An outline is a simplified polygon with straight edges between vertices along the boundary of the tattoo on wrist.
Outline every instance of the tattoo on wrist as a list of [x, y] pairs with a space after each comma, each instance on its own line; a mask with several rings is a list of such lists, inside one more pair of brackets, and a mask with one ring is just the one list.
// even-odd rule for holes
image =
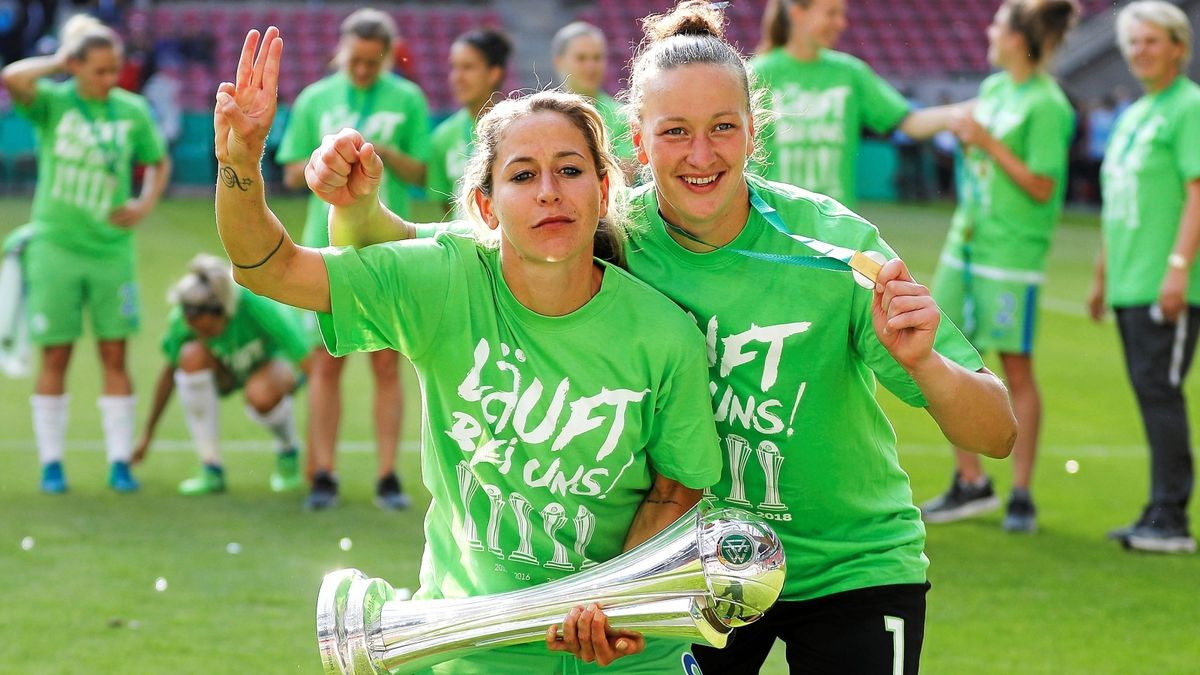
[[228, 188], [232, 188], [236, 187], [244, 192], [249, 190], [249, 186], [253, 184], [253, 180], [249, 178], [241, 179], [232, 167], [222, 167], [220, 170], [220, 178], [222, 183]]

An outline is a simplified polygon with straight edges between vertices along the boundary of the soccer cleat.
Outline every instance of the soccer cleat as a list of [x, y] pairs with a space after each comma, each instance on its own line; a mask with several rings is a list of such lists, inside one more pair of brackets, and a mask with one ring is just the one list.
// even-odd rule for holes
[[407, 509], [410, 505], [409, 497], [404, 492], [401, 484], [396, 475], [392, 473], [378, 481], [376, 492], [376, 504], [380, 509], [397, 511]]
[[1012, 533], [1032, 533], [1037, 531], [1036, 514], [1036, 508], [1027, 490], [1014, 489], [1007, 505], [1006, 512], [1002, 525], [1004, 531]]
[[41, 491], [46, 494], [61, 494], [66, 492], [68, 488], [61, 462], [57, 461], [53, 461], [42, 466], [42, 475], [40, 485]]
[[321, 471], [314, 475], [311, 490], [304, 504], [305, 509], [314, 511], [327, 509], [336, 506], [338, 502], [338, 491], [336, 479], [327, 472]]
[[1001, 503], [995, 494], [990, 479], [985, 476], [983, 485], [964, 484], [956, 471], [950, 487], [944, 494], [921, 505], [920, 509], [925, 522], [932, 524], [948, 523], [979, 515], [997, 509]]
[[269, 481], [271, 490], [275, 492], [283, 492], [298, 489], [302, 484], [302, 479], [299, 469], [297, 452], [294, 448], [278, 452], [277, 457], [276, 471], [271, 474]]
[[135, 492], [140, 488], [139, 484], [133, 477], [128, 463], [121, 461], [111, 462], [108, 483], [110, 488], [119, 493], [130, 493]]
[[222, 467], [205, 464], [197, 475], [180, 483], [178, 490], [181, 495], [191, 496], [220, 493], [225, 492], [225, 484]]

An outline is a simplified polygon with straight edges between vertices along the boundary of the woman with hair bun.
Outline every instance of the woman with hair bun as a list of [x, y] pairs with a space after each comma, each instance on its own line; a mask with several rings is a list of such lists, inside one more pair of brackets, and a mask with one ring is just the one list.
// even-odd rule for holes
[[[1045, 276], [1046, 259], [1064, 200], [1069, 148], [1075, 121], [1069, 101], [1046, 67], [1080, 12], [1076, 0], [1005, 0], [988, 30], [988, 59], [1002, 70], [983, 81], [977, 105], [956, 119], [951, 128], [965, 147], [959, 186], [959, 200], [932, 287], [940, 306], [981, 352], [998, 351], [1020, 428], [1015, 447], [1013, 486], [1002, 525], [1005, 532], [1028, 533], [1036, 531], [1036, 512], [1030, 490], [1043, 408], [1032, 367], [1038, 295]], [[950, 522], [984, 513], [1000, 505], [977, 456], [956, 449], [956, 469], [949, 490], [921, 506], [926, 523]]]
[[167, 361], [157, 382], [144, 432], [132, 458], [136, 464], [142, 461], [149, 450], [157, 424], [173, 392], [178, 389], [186, 421], [201, 462], [199, 473], [179, 484], [179, 493], [190, 496], [224, 492], [226, 485], [219, 449], [219, 399], [240, 389], [244, 392], [247, 415], [274, 436], [277, 450], [276, 469], [270, 477], [269, 485], [276, 493], [297, 488], [303, 483], [298, 464], [299, 439], [295, 428], [292, 394], [301, 382], [300, 372], [308, 373], [313, 344], [294, 311], [235, 284], [227, 261], [202, 253], [191, 260], [188, 273], [176, 283], [167, 297], [173, 306], [161, 347]]
[[[46, 493], [64, 493], [68, 486], [62, 465], [68, 414], [66, 374], [75, 341], [83, 334], [83, 307], [87, 306], [92, 332], [97, 341], [103, 382], [99, 401], [109, 468], [109, 486], [119, 492], [133, 492], [139, 487], [129, 470], [137, 405], [126, 363], [126, 342], [137, 330], [141, 316], [132, 231], [153, 209], [168, 184], [171, 165], [164, 140], [156, 128], [145, 98], [115, 87], [122, 60], [122, 42], [115, 32], [88, 15], [73, 16], [63, 27], [61, 47], [55, 55], [32, 57], [8, 64], [0, 75], [19, 113], [30, 121], [38, 133], [38, 175], [30, 228], [32, 236], [22, 256], [29, 292], [27, 303], [31, 342], [42, 347], [41, 365], [31, 402], [37, 449], [42, 469], [41, 490]], [[132, 196], [133, 165], [146, 166], [140, 194]], [[57, 83], [50, 77], [63, 72], [70, 77]]]

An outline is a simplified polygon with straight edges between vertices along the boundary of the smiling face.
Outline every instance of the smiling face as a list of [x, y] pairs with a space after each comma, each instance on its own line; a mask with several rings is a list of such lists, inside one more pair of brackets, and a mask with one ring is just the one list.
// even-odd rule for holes
[[374, 84], [384, 70], [390, 66], [391, 58], [389, 46], [381, 40], [366, 39], [353, 35], [347, 35], [342, 38], [339, 44], [338, 59], [343, 71], [356, 87], [367, 88]]
[[607, 213], [608, 180], [599, 176], [596, 159], [583, 132], [565, 115], [554, 112], [538, 112], [515, 119], [500, 135], [491, 172], [491, 196], [475, 193], [476, 204], [488, 228], [500, 230], [502, 260], [521, 263], [555, 263], [592, 258], [593, 240], [599, 220]]
[[796, 1], [789, 5], [789, 16], [793, 36], [820, 48], [832, 48], [838, 40], [847, 27], [845, 0], [814, 0], [806, 7], [802, 7]]
[[599, 92], [603, 84], [607, 62], [607, 51], [604, 42], [597, 34], [585, 33], [574, 38], [566, 46], [562, 54], [556, 57], [554, 61], [555, 69], [570, 91], [593, 97]]
[[105, 99], [116, 84], [121, 66], [121, 56], [116, 48], [105, 46], [99, 46], [88, 49], [80, 60], [73, 58], [68, 61], [68, 71], [75, 78], [80, 95], [89, 99]]
[[1165, 86], [1175, 79], [1180, 71], [1185, 53], [1184, 46], [1174, 41], [1166, 28], [1150, 22], [1142, 21], [1132, 22], [1125, 32], [1122, 50], [1133, 75], [1149, 89], [1153, 91]]
[[503, 76], [503, 71], [499, 66], [489, 66], [483, 53], [473, 46], [464, 42], [455, 42], [450, 49], [448, 82], [457, 101], [467, 107], [478, 108], [496, 91]]
[[654, 73], [646, 82], [639, 126], [634, 135], [639, 161], [650, 166], [658, 192], [661, 211], [668, 221], [709, 242], [721, 239], [721, 233], [740, 231], [748, 208], [744, 169], [747, 158], [753, 151], [753, 121], [740, 79], [727, 66], [696, 64]]

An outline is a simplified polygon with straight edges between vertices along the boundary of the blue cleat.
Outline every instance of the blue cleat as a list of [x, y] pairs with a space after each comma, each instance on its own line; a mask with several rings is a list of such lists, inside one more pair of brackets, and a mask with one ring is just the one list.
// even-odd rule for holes
[[139, 488], [139, 483], [135, 480], [131, 474], [129, 464], [126, 462], [119, 461], [111, 463], [108, 484], [110, 488], [119, 493], [129, 493], [136, 492]]
[[48, 494], [61, 494], [67, 491], [67, 485], [61, 462], [55, 461], [43, 465], [42, 470], [42, 476], [40, 486], [42, 492]]

